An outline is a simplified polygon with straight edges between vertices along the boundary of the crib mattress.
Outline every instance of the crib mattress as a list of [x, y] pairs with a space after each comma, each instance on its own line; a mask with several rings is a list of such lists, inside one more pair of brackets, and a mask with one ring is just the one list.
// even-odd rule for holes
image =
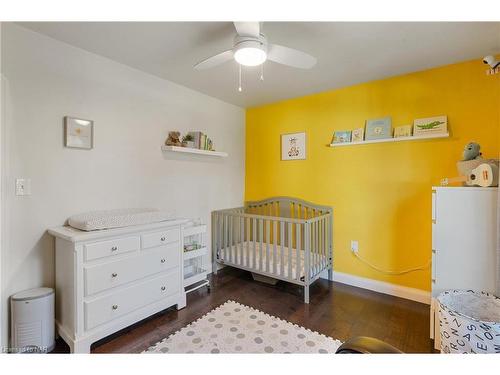
[[[222, 249], [219, 253], [219, 259], [236, 266], [242, 266], [254, 270], [268, 273], [287, 278], [297, 279], [297, 272], [300, 274], [299, 280], [305, 276], [305, 269], [304, 265], [305, 251], [299, 250], [297, 254], [297, 249], [291, 247], [291, 274], [289, 271], [289, 248], [277, 246], [275, 257], [274, 250], [274, 244], [260, 243], [254, 243], [250, 241], [244, 241]], [[310, 264], [315, 264], [322, 268], [326, 268], [327, 264], [327, 257], [319, 254], [313, 254]], [[267, 260], [267, 248], [269, 248], [269, 269], [266, 268]], [[283, 276], [281, 273], [281, 268], [282, 260], [281, 253], [283, 250]]]

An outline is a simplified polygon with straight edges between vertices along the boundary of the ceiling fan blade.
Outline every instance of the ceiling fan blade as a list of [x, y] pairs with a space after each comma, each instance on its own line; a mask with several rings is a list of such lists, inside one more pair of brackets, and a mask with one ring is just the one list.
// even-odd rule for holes
[[221, 64], [232, 59], [233, 57], [233, 52], [232, 50], [228, 50], [208, 58], [198, 63], [194, 66], [194, 69], [201, 70], [211, 68]]
[[267, 59], [281, 64], [303, 69], [310, 69], [316, 64], [317, 60], [316, 58], [304, 52], [287, 47], [279, 45], [273, 44], [268, 45], [268, 52]]
[[258, 22], [234, 22], [234, 25], [238, 35], [241, 36], [248, 36], [258, 38], [260, 35], [260, 23]]

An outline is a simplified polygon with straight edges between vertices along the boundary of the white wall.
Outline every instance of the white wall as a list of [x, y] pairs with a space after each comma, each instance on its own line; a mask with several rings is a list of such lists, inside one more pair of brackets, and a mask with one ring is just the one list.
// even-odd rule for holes
[[[4, 23], [2, 35], [2, 68], [6, 81], [4, 93], [6, 116], [2, 145], [5, 217], [4, 225], [5, 245], [2, 250], [3, 293], [2, 340], [6, 345], [7, 306], [8, 296], [17, 291], [43, 285], [53, 286], [54, 269], [53, 240], [46, 232], [47, 228], [63, 224], [68, 216], [83, 211], [127, 207], [155, 207], [174, 210], [179, 217], [200, 217], [208, 223], [211, 210], [242, 204], [244, 189], [244, 110], [240, 108], [57, 41], [15, 25]], [[172, 157], [162, 153], [159, 149], [170, 129], [179, 131], [200, 130], [209, 134], [218, 149], [229, 152], [229, 158], [215, 160], [191, 156]], [[63, 148], [63, 118], [66, 114], [95, 121], [94, 149], [89, 151]], [[15, 197], [15, 177], [32, 178], [32, 195], [28, 197]]]

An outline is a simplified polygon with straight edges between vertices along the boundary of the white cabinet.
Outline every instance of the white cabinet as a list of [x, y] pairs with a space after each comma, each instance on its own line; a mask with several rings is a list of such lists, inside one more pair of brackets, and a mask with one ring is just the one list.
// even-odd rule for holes
[[186, 298], [184, 290], [182, 225], [189, 220], [172, 220], [167, 222], [88, 232], [66, 227], [50, 229], [49, 233], [56, 237], [56, 326], [59, 334], [68, 344], [72, 352], [88, 353], [92, 343], [151, 315], [175, 305], [178, 310], [186, 306]]
[[431, 329], [430, 336], [435, 339], [435, 347], [439, 349], [439, 323], [435, 298], [443, 291], [451, 289], [469, 289], [496, 293], [498, 285], [497, 264], [497, 210], [498, 188], [456, 187], [434, 187], [432, 191], [432, 276]]

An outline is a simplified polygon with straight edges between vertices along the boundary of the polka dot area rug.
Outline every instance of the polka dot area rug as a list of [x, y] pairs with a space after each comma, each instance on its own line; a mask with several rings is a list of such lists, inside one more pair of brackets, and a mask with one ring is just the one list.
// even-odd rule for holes
[[192, 323], [147, 349], [144, 353], [334, 353], [342, 342], [264, 313], [260, 311], [233, 301], [228, 301]]

